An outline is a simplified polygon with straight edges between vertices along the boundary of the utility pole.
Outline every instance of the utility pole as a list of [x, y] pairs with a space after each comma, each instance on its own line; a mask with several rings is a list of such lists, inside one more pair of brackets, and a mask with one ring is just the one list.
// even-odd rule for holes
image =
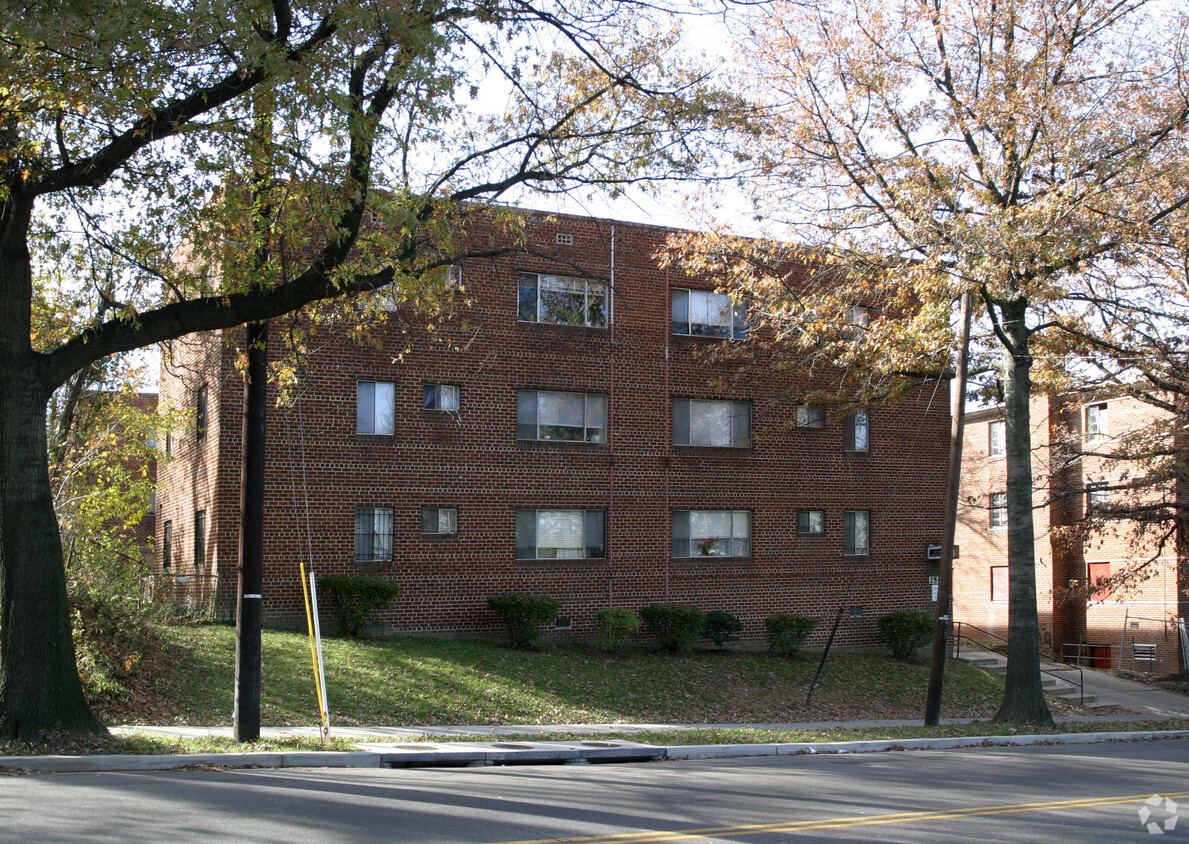
[[261, 658], [265, 444], [266, 439], [265, 410], [267, 395], [267, 321], [247, 325], [248, 362], [244, 404], [241, 545], [238, 578], [238, 592], [233, 731], [237, 742], [254, 741], [260, 737]]
[[962, 295], [960, 319], [962, 323], [956, 371], [951, 387], [951, 401], [952, 413], [946, 505], [942, 542], [942, 554], [938, 581], [937, 612], [933, 639], [931, 668], [924, 723], [927, 727], [939, 725], [947, 651], [947, 633], [951, 623], [953, 553], [960, 483], [965, 414], [965, 396], [967, 379], [972, 307], [972, 294], [968, 291]]

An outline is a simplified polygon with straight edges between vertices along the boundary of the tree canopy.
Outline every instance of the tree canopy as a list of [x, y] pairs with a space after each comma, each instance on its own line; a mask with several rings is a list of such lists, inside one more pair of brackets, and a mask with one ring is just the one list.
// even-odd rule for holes
[[[437, 0], [268, 0], [215, 4], [193, 0], [122, 0], [104, 4], [78, 0], [5, 6], [0, 61], [0, 736], [34, 736], [47, 729], [97, 730], [77, 686], [65, 600], [61, 549], [47, 473], [45, 402], [72, 376], [108, 356], [198, 331], [267, 319], [334, 296], [382, 288], [397, 302], [419, 303], [446, 285], [445, 268], [455, 260], [467, 214], [522, 187], [559, 192], [584, 184], [602, 188], [698, 174], [699, 139], [728, 120], [733, 99], [708, 87], [705, 73], [678, 54], [674, 9], [630, 0], [579, 0], [573, 3], [477, 0], [446, 4]], [[55, 332], [35, 332], [31, 316], [39, 277], [64, 266], [72, 269], [70, 323]]]

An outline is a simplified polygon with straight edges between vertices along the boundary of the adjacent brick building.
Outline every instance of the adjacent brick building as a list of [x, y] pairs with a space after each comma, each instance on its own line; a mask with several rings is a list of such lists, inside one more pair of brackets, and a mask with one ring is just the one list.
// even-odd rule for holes
[[[738, 613], [750, 637], [761, 636], [764, 616], [790, 611], [822, 618], [816, 639], [823, 639], [837, 610], [845, 609], [840, 642], [872, 645], [877, 617], [895, 608], [931, 608], [926, 548], [940, 539], [949, 417], [944, 388], [921, 387], [899, 402], [844, 417], [828, 408], [799, 407], [794, 396], [815, 385], [804, 379], [710, 361], [707, 353], [718, 344], [748, 342], [744, 316], [707, 281], [661, 267], [655, 256], [673, 229], [577, 217], [528, 214], [523, 249], [493, 259], [469, 259], [456, 268], [461, 281], [450, 315], [432, 322], [398, 313], [370, 344], [325, 326], [309, 339], [290, 402], [278, 405], [270, 391], [266, 489], [267, 525], [264, 611], [271, 624], [298, 624], [303, 615], [297, 563], [304, 560], [320, 574], [357, 573], [393, 578], [403, 591], [383, 618], [385, 631], [447, 635], [493, 632], [486, 596], [505, 591], [548, 593], [562, 601], [555, 637], [588, 635], [596, 608], [675, 600]], [[158, 565], [218, 590], [220, 614], [232, 615], [238, 553], [243, 386], [237, 364], [239, 332], [218, 332], [174, 342], [163, 366], [162, 405], [193, 410], [193, 423], [171, 435], [171, 459], [160, 471], [158, 522], [171, 538], [158, 552]], [[469, 234], [478, 243], [496, 243], [501, 234], [480, 228]]]
[[[1183, 663], [1177, 619], [1184, 615], [1184, 597], [1178, 589], [1178, 566], [1174, 544], [1160, 550], [1153, 541], [1137, 534], [1135, 524], [1124, 519], [1109, 520], [1087, 533], [1079, 529], [1088, 507], [1106, 506], [1128, 494], [1124, 488], [1136, 467], [1108, 457], [1125, 433], [1143, 430], [1160, 418], [1161, 411], [1127, 396], [1039, 395], [1031, 401], [1037, 594], [1042, 646], [1049, 653], [1095, 667], [1164, 672], [1180, 671]], [[1004, 425], [1001, 409], [993, 408], [967, 415], [957, 537], [960, 553], [954, 568], [954, 618], [1006, 637], [1008, 617], [1008, 589]], [[1105, 581], [1141, 566], [1145, 574], [1124, 584], [1106, 585]], [[1171, 488], [1143, 491], [1147, 499], [1174, 494]], [[1146, 658], [1155, 645], [1155, 661]]]

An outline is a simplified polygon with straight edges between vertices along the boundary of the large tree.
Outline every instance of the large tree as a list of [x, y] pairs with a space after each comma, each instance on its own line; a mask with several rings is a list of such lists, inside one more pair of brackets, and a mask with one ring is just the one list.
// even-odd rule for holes
[[[612, 185], [695, 172], [696, 133], [718, 121], [720, 103], [673, 51], [676, 36], [656, 3], [598, 0], [563, 3], [522, 0], [259, 0], [219, 4], [180, 0], [122, 0], [101, 4], [77, 2], [6, 4], [0, 57], [0, 737], [34, 737], [48, 729], [99, 730], [80, 690], [71, 643], [61, 545], [47, 470], [46, 405], [54, 390], [107, 356], [199, 331], [263, 320], [342, 294], [385, 288], [390, 299], [408, 301], [443, 288], [468, 212], [525, 185], [559, 192], [577, 184]], [[73, 329], [53, 335], [33, 332], [34, 278], [46, 265], [70, 261], [79, 268], [73, 294], [86, 306]]]
[[[765, 322], [794, 348], [814, 348], [853, 384], [893, 391], [915, 373], [941, 373], [949, 363], [951, 305], [968, 290], [980, 305], [983, 342], [975, 344], [976, 366], [994, 366], [1002, 390], [1007, 432], [1007, 489], [1010, 590], [1009, 657], [1005, 693], [997, 721], [1051, 724], [1041, 687], [1035, 569], [1029, 399], [1035, 385], [1067, 388], [1081, 372], [1070, 361], [1086, 352], [1082, 334], [1096, 309], [1094, 268], [1125, 264], [1134, 245], [1162, 240], [1189, 204], [1184, 154], [1189, 105], [1185, 67], [1186, 16], [1182, 3], [1140, 0], [801, 0], [762, 10], [739, 59], [755, 72], [755, 96], [769, 108], [767, 124], [744, 140], [762, 175], [753, 194], [760, 217], [784, 224], [812, 251], [808, 270], [789, 275], [768, 248], [711, 240], [701, 245], [702, 261], [721, 260], [733, 287], [750, 298]], [[853, 306], [871, 307], [869, 326], [844, 325]]]

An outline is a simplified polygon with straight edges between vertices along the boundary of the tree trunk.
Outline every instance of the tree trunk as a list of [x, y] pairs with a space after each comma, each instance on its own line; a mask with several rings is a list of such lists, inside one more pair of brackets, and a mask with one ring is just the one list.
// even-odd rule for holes
[[1039, 629], [1036, 596], [1035, 543], [1033, 516], [1033, 488], [1030, 424], [1031, 367], [1032, 361], [1028, 348], [1029, 330], [1026, 325], [1027, 302], [1021, 298], [1004, 305], [1004, 329], [1013, 346], [1005, 351], [1004, 366], [1009, 584], [1009, 632], [1008, 657], [1003, 701], [993, 720], [998, 723], [1052, 726], [1053, 721], [1043, 692], [1039, 661]]
[[0, 739], [35, 740], [48, 731], [100, 733], [105, 730], [92, 714], [81, 688], [74, 652], [61, 544], [53, 506], [47, 468], [46, 403], [43, 386], [24, 372], [13, 373], [10, 360], [0, 375]]

